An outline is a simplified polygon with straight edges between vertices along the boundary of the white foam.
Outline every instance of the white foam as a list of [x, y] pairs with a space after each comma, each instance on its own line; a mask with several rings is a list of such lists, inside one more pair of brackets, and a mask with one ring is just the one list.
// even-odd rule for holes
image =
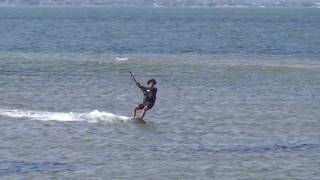
[[115, 59], [118, 61], [126, 61], [130, 59], [126, 57], [125, 57], [116, 57]]
[[14, 118], [25, 118], [33, 120], [48, 121], [84, 121], [93, 123], [100, 122], [124, 122], [129, 121], [132, 119], [129, 117], [116, 115], [111, 113], [105, 112], [101, 112], [97, 110], [87, 113], [64, 112], [56, 112], [34, 111], [28, 111], [13, 109], [0, 109], [0, 116], [4, 116]]

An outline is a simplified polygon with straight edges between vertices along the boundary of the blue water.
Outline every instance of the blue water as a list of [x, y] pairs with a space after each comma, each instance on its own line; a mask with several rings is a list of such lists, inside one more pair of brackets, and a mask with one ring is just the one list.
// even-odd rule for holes
[[215, 8], [86, 8], [1, 8], [0, 25], [1, 51], [20, 52], [41, 52], [46, 53], [50, 52], [107, 53], [171, 53], [176, 54], [183, 53], [237, 55], [290, 55], [306, 57], [314, 56], [319, 57], [320, 48], [320, 36], [318, 30], [320, 26], [319, 9], [315, 8], [302, 9], [296, 8], [267, 9], [259, 8], [229, 9]]
[[[104, 8], [65, 8], [61, 7], [47, 8], [16, 7], [0, 9], [0, 179], [265, 179], [318, 179], [320, 163], [320, 30], [320, 11], [316, 8], [133, 8], [124, 7]], [[147, 124], [137, 124], [130, 119], [132, 107], [141, 102], [142, 96], [129, 75], [130, 70], [143, 85], [152, 77], [158, 81], [158, 95], [156, 104], [146, 117]]]

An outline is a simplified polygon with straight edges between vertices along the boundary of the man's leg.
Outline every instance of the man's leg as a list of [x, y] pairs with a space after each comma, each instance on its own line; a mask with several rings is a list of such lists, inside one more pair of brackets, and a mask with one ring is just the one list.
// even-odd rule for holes
[[147, 105], [145, 106], [144, 107], [141, 114], [140, 119], [143, 119], [146, 113], [149, 109]]
[[135, 119], [136, 115], [136, 111], [140, 109], [139, 108], [138, 106], [135, 106], [133, 110], [133, 116]]

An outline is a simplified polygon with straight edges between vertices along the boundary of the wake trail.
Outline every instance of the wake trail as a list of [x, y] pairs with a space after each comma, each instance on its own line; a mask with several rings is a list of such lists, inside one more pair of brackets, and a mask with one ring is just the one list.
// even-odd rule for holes
[[131, 118], [126, 116], [122, 116], [107, 112], [101, 112], [97, 110], [85, 113], [77, 112], [57, 112], [37, 111], [33, 111], [14, 109], [4, 109], [0, 108], [0, 116], [6, 117], [17, 118], [24, 118], [32, 120], [47, 121], [61, 121], [65, 122], [80, 121], [84, 121], [92, 123], [103, 122], [110, 122], [108, 123], [117, 122], [126, 122], [131, 120]]

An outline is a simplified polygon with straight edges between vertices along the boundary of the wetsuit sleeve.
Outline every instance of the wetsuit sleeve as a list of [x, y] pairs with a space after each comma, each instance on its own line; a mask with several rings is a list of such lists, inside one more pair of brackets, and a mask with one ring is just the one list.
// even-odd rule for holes
[[139, 88], [144, 92], [148, 91], [146, 90], [148, 89], [140, 84], [141, 83], [136, 83]]

